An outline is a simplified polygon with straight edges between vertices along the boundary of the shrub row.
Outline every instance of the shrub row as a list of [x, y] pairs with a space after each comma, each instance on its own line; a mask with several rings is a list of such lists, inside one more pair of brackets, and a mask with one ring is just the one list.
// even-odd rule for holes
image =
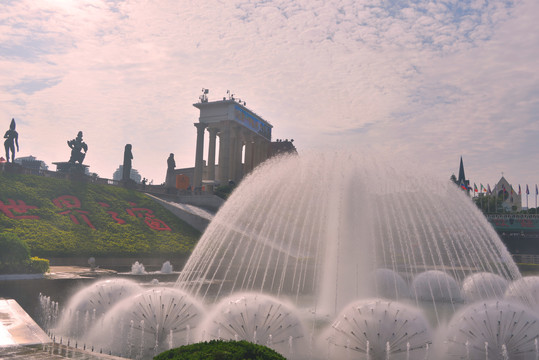
[[0, 274], [41, 274], [46, 273], [49, 269], [49, 260], [36, 257], [31, 258], [20, 262], [12, 263], [0, 263]]

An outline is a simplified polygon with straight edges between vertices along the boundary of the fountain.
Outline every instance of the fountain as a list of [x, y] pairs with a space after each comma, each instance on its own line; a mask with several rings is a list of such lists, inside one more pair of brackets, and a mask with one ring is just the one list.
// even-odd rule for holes
[[[323, 337], [331, 344], [327, 358], [334, 359], [356, 358], [360, 356], [375, 359], [424, 359], [428, 353], [428, 345], [432, 343], [432, 332], [426, 319], [422, 314], [420, 310], [405, 304], [378, 299], [368, 299], [347, 306], [338, 316], [331, 328]], [[355, 353], [350, 357], [348, 352]]]
[[126, 297], [139, 293], [142, 289], [136, 282], [125, 279], [108, 279], [110, 280], [99, 281], [91, 285], [86, 287], [74, 295], [63, 309], [58, 323], [55, 330], [66, 337], [76, 338], [81, 336], [91, 328], [95, 322], [101, 318], [111, 308], [119, 301]]
[[173, 265], [169, 262], [171, 261], [167, 261], [163, 263], [160, 272], [163, 274], [171, 274], [173, 271]]
[[194, 328], [204, 314], [204, 310], [195, 299], [178, 289], [159, 287], [154, 287], [119, 302], [105, 315], [101, 321], [97, 322], [87, 334], [89, 343], [99, 344], [104, 348], [113, 353], [128, 357], [143, 358], [150, 358], [166, 350], [171, 346], [179, 346], [188, 344], [191, 328]]
[[147, 273], [143, 264], [137, 261], [131, 265], [131, 274], [136, 275], [142, 275], [147, 274]]
[[240, 339], [269, 346], [288, 358], [294, 358], [294, 354], [305, 347], [306, 339], [300, 315], [294, 307], [279, 299], [275, 299], [268, 295], [252, 293], [239, 293], [222, 300], [205, 319], [198, 328], [197, 338], [203, 341], [214, 339], [227, 340], [233, 340]]
[[[244, 179], [207, 228], [177, 280], [175, 289], [185, 295], [170, 295], [162, 288], [152, 295], [141, 292], [127, 297], [112, 308], [87, 332], [88, 338], [114, 353], [135, 358], [144, 358], [163, 348], [209, 339], [244, 339], [273, 347], [290, 359], [348, 359], [444, 359], [445, 343], [452, 343], [451, 353], [461, 357], [463, 347], [470, 355], [479, 346], [488, 351], [515, 354], [518, 348], [508, 341], [494, 346], [490, 338], [476, 333], [477, 339], [460, 338], [448, 323], [464, 312], [481, 308], [486, 317], [497, 316], [503, 326], [511, 318], [499, 312], [525, 315], [515, 308], [521, 306], [533, 317], [534, 296], [529, 287], [521, 284], [521, 276], [510, 255], [491, 226], [467, 196], [451, 183], [438, 181], [415, 171], [408, 173], [352, 153], [338, 152], [285, 157], [269, 160]], [[538, 334], [534, 325], [511, 326], [507, 324], [508, 334], [516, 339], [532, 339], [536, 345]], [[191, 309], [183, 322], [173, 326], [167, 322], [177, 309]], [[505, 293], [517, 300], [506, 299], [509, 306], [491, 306], [489, 301], [501, 300]], [[124, 310], [138, 308], [146, 308], [134, 318]], [[475, 325], [469, 322], [454, 320], [468, 331]]]
[[445, 343], [446, 347], [445, 352], [449, 357], [459, 359], [517, 359], [522, 360], [539, 358], [539, 352], [537, 348], [537, 337], [539, 333], [539, 317], [531, 310], [510, 302], [493, 300], [485, 302], [481, 302], [471, 305], [455, 315], [448, 327]]

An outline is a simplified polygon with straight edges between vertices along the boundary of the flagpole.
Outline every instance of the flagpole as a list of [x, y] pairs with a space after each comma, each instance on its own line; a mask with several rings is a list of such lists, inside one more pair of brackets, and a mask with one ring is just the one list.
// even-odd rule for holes
[[489, 183], [488, 185], [487, 183], [487, 193], [489, 196], [487, 204], [488, 210], [489, 214], [490, 212], [490, 198], [492, 197], [492, 193], [490, 187]]
[[529, 213], [528, 197], [529, 193], [529, 188], [527, 183], [526, 185], [526, 197], [527, 203], [526, 201], [527, 205], [526, 206]]
[[537, 184], [535, 184], [535, 212], [537, 215]]

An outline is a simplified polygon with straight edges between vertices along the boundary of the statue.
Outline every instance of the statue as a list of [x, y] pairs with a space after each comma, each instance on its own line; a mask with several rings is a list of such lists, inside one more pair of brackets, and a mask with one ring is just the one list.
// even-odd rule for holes
[[10, 150], [11, 152], [11, 158], [12, 158], [11, 162], [14, 163], [15, 153], [15, 144], [18, 152], [19, 150], [18, 138], [18, 134], [15, 130], [16, 124], [15, 125], [15, 120], [12, 118], [10, 126], [10, 129], [5, 133], [4, 138], [6, 139], [4, 143], [6, 155], [6, 161], [9, 162], [10, 158]]
[[166, 179], [165, 183], [167, 188], [173, 188], [175, 187], [175, 183], [174, 172], [176, 166], [173, 153], [170, 153], [170, 154], [167, 160], [167, 166]]
[[[67, 141], [68, 146], [72, 149], [70, 158], [68, 163], [74, 164], [77, 162], [81, 165], [86, 155], [88, 148], [87, 144], [82, 141], [82, 137], [83, 135], [82, 131], [79, 131], [77, 136], [74, 140]], [[84, 150], [84, 153], [81, 151]]]
[[132, 145], [130, 144], [126, 144], [125, 146], [124, 155], [123, 168], [122, 177], [122, 181], [126, 182], [130, 180], [131, 169], [132, 167], [132, 162], [133, 156], [131, 151], [132, 149]]

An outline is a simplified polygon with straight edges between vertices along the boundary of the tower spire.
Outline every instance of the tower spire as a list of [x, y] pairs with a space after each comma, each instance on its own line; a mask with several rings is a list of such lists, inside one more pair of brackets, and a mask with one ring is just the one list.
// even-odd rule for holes
[[465, 188], [467, 193], [469, 194], [470, 187], [469, 186], [469, 180], [466, 179], [464, 169], [462, 155], [460, 158], [460, 162], [459, 173], [457, 181], [459, 186], [461, 186], [464, 190], [464, 186]]

